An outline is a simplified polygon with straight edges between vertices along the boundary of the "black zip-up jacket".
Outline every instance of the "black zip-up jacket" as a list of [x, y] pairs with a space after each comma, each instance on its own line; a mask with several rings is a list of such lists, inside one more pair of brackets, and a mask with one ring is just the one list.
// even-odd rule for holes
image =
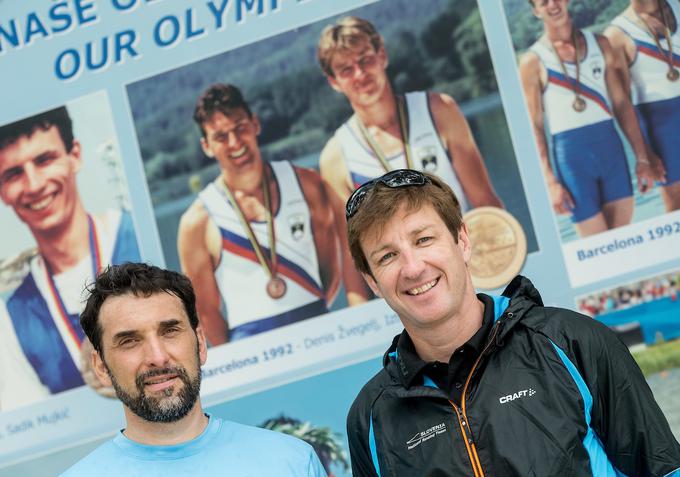
[[680, 476], [680, 448], [639, 369], [627, 349], [613, 333], [598, 321], [568, 310], [543, 306], [540, 296], [529, 280], [518, 275], [501, 296], [494, 299], [496, 319], [485, 347], [466, 381], [461, 402], [453, 402], [430, 381], [408, 387], [394, 342], [384, 359], [384, 368], [364, 386], [353, 404], [348, 417], [348, 436], [354, 477], [375, 476], [540, 476]]

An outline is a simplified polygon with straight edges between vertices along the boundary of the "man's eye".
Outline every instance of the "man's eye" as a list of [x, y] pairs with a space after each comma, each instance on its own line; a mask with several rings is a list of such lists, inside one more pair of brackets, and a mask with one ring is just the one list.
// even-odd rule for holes
[[173, 328], [168, 328], [164, 331], [164, 335], [169, 336], [175, 335], [175, 334], [179, 333], [180, 329], [175, 327], [171, 327]]
[[0, 178], [0, 183], [8, 182], [16, 179], [21, 175], [22, 171], [19, 169], [12, 169], [4, 172]]
[[388, 252], [380, 257], [378, 261], [380, 264], [387, 262], [390, 259], [395, 255], [393, 252]]
[[39, 166], [45, 165], [58, 158], [55, 154], [45, 154], [35, 159], [34, 163]]
[[430, 242], [433, 238], [434, 237], [427, 236], [426, 237], [422, 237], [418, 238], [417, 243], [418, 244], [422, 244]]
[[359, 61], [360, 66], [365, 67], [370, 66], [374, 63], [375, 57], [375, 55], [370, 55], [368, 56], [362, 57]]
[[134, 338], [129, 338], [122, 340], [119, 342], [119, 346], [125, 348], [129, 348], [135, 346], [139, 341], [138, 339]]

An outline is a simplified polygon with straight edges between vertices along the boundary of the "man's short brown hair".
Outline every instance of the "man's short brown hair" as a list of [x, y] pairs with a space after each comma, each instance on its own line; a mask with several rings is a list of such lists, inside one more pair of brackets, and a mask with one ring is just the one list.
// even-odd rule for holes
[[383, 47], [383, 39], [370, 21], [357, 17], [349, 16], [340, 19], [333, 25], [326, 26], [322, 32], [320, 38], [317, 51], [317, 58], [324, 73], [328, 76], [335, 77], [334, 73], [331, 67], [331, 63], [334, 55], [340, 51], [346, 52], [356, 50], [366, 43], [368, 43], [377, 51]]
[[369, 264], [361, 246], [361, 241], [366, 235], [375, 231], [381, 232], [389, 220], [405, 205], [407, 212], [415, 212], [427, 205], [432, 206], [445, 224], [457, 242], [459, 232], [463, 224], [460, 203], [451, 188], [438, 177], [427, 173], [422, 173], [429, 178], [430, 182], [423, 185], [419, 185], [391, 188], [379, 182], [369, 191], [355, 213], [348, 221], [348, 237], [350, 251], [356, 268], [361, 272], [372, 276]]

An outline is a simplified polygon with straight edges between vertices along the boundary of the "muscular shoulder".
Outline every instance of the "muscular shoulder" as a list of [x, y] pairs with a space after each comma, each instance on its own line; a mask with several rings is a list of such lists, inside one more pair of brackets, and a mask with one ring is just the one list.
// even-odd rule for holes
[[336, 136], [332, 136], [327, 142], [320, 154], [319, 165], [321, 175], [327, 180], [332, 181], [337, 176], [342, 178], [342, 172], [341, 168], [343, 164], [341, 146]]
[[327, 197], [323, 181], [319, 173], [312, 169], [303, 168], [297, 166], [293, 166], [295, 173], [297, 176], [302, 189], [303, 193], [310, 208], [318, 206], [325, 206], [327, 201]]
[[519, 62], [519, 67], [520, 73], [525, 72], [527, 73], [539, 71], [542, 67], [541, 61], [539, 57], [534, 51], [528, 51], [521, 55]]
[[435, 92], [428, 92], [428, 98], [429, 106], [432, 113], [435, 118], [442, 118], [448, 115], [449, 116], [453, 115], [457, 116], [462, 114], [461, 113], [457, 103], [454, 98], [447, 94]]
[[612, 53], [612, 46], [608, 38], [601, 34], [594, 34], [599, 47], [606, 59], [607, 58], [611, 57]]
[[206, 227], [209, 220], [209, 215], [205, 207], [201, 201], [197, 199], [191, 205], [182, 215], [179, 224], [179, 234], [191, 234], [200, 232], [205, 230]]
[[327, 142], [321, 152], [319, 162], [322, 169], [324, 165], [331, 165], [331, 163], [340, 158], [341, 152], [341, 148], [338, 140], [334, 134]]

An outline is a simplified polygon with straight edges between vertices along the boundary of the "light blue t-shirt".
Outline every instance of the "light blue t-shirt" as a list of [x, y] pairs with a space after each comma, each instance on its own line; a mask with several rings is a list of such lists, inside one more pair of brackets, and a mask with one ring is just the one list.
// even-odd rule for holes
[[139, 444], [129, 439], [121, 432], [113, 439], [103, 444], [64, 473], [62, 477], [88, 476], [103, 477], [141, 477], [206, 476], [255, 477], [269, 476], [296, 477], [326, 477], [326, 473], [313, 448], [299, 439], [276, 432], [223, 420], [210, 415], [208, 425], [202, 434], [189, 442], [167, 446], [155, 446]]

